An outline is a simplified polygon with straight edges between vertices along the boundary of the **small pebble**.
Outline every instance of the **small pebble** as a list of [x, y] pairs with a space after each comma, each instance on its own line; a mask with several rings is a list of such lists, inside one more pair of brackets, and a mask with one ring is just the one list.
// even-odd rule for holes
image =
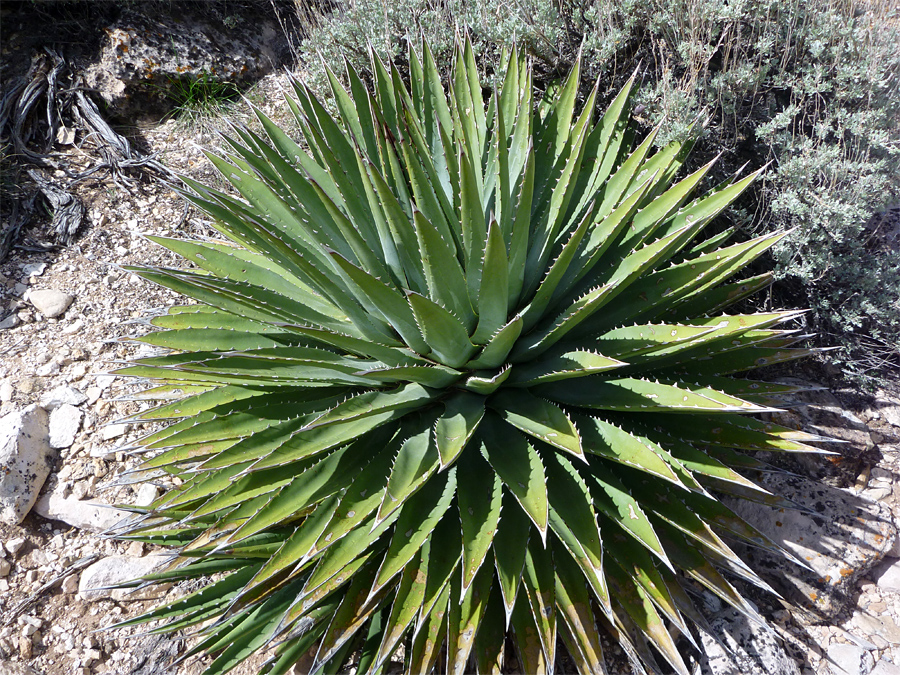
[[15, 557], [21, 552], [24, 547], [26, 543], [26, 539], [21, 537], [8, 540], [5, 544], [6, 550]]
[[67, 594], [73, 594], [78, 592], [78, 586], [79, 578], [77, 574], [72, 574], [64, 579], [61, 584], [61, 589], [62, 593]]

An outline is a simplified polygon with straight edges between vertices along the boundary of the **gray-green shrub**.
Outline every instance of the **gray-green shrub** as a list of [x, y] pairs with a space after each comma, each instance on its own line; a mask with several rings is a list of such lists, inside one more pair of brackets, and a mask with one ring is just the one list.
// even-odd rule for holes
[[693, 159], [698, 164], [723, 151], [720, 176], [749, 161], [752, 169], [772, 160], [767, 181], [744, 203], [764, 206], [749, 213], [734, 209], [731, 217], [746, 234], [788, 226], [797, 228], [775, 253], [783, 303], [812, 306], [811, 320], [824, 341], [843, 346], [836, 356], [851, 374], [874, 377], [900, 365], [900, 255], [866, 227], [872, 216], [900, 200], [900, 12], [891, 0], [862, 3], [838, 0], [662, 0], [354, 0], [332, 13], [303, 45], [308, 80], [324, 92], [323, 62], [339, 72], [344, 57], [363, 67], [369, 43], [384, 58], [391, 58], [403, 69], [406, 35], [424, 33], [434, 48], [439, 65], [447, 69], [455, 31], [468, 30], [488, 79], [497, 66], [502, 49], [516, 40], [535, 58], [538, 85], [545, 86], [568, 68], [579, 48], [583, 48], [585, 71], [597, 77], [609, 96], [637, 66], [643, 79], [634, 116], [648, 127], [667, 118], [666, 132], [657, 138], [658, 145], [685, 134], [698, 116], [708, 120]]

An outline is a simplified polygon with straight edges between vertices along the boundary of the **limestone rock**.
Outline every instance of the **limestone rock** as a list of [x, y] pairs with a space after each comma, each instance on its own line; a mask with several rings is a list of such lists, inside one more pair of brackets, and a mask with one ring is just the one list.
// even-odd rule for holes
[[720, 639], [731, 651], [731, 656], [710, 635], [702, 634], [702, 646], [705, 653], [701, 660], [701, 675], [799, 675], [798, 665], [788, 655], [776, 639], [773, 633], [751, 622], [739, 612], [729, 607], [716, 614], [710, 621], [710, 627]]
[[13, 557], [18, 557], [27, 544], [27, 540], [23, 537], [15, 537], [5, 542], [4, 547]]
[[125, 434], [129, 426], [125, 424], [111, 424], [102, 428], [100, 435], [103, 440], [111, 440], [119, 437]]
[[86, 401], [88, 397], [76, 388], [66, 385], [61, 385], [50, 391], [43, 394], [40, 400], [41, 406], [47, 410], [52, 411], [65, 404], [73, 406], [77, 406]]
[[167, 666], [178, 658], [184, 646], [170, 636], [143, 633], [135, 636], [127, 642], [127, 650], [137, 664], [134, 669], [128, 671], [128, 675], [158, 675], [162, 672], [171, 672]]
[[108, 598], [118, 601], [158, 598], [166, 593], [165, 585], [157, 585], [133, 591], [132, 589], [113, 589], [108, 587], [125, 582], [131, 581], [150, 573], [169, 559], [168, 555], [149, 555], [144, 557], [112, 556], [103, 559], [87, 567], [81, 574], [78, 590], [80, 595], [87, 600], [98, 600]]
[[761, 549], [747, 549], [746, 554], [752, 568], [758, 570], [773, 586], [802, 607], [811, 605], [822, 615], [833, 618], [843, 609], [853, 592], [858, 579], [872, 568], [891, 550], [897, 533], [888, 507], [810, 479], [790, 474], [767, 473], [755, 477], [755, 481], [767, 490], [785, 497], [819, 515], [815, 516], [798, 510], [775, 508], [742, 500], [726, 500], [727, 505], [737, 514], [775, 542], [806, 562], [813, 572]]
[[900, 402], [884, 391], [878, 391], [876, 394], [876, 400], [875, 405], [878, 410], [883, 416], [888, 423], [900, 429]]
[[871, 666], [866, 668], [866, 661], [873, 659], [862, 647], [852, 644], [834, 643], [827, 649], [827, 656], [833, 662], [828, 664], [829, 672], [833, 675], [863, 675], [871, 670]]
[[71, 404], [63, 404], [57, 408], [50, 414], [49, 423], [49, 434], [51, 448], [69, 448], [73, 443], [82, 423], [83, 412]]
[[74, 527], [98, 533], [105, 532], [123, 520], [131, 515], [129, 512], [104, 505], [80, 500], [73, 498], [66, 498], [56, 492], [42, 496], [35, 504], [34, 511], [45, 518], [64, 522]]
[[874, 616], [870, 613], [866, 611], [856, 611], [853, 616], [851, 623], [853, 635], [864, 636], [878, 636], [890, 644], [900, 644], [900, 627], [889, 614], [885, 613], [878, 616]]
[[115, 375], [109, 374], [99, 374], [95, 376], [95, 385], [99, 389], [101, 393], [107, 390], [115, 381], [117, 379]]
[[43, 262], [38, 263], [33, 263], [24, 265], [22, 269], [22, 273], [27, 277], [36, 276], [42, 275], [46, 268], [47, 264]]
[[877, 585], [879, 589], [900, 593], [900, 560], [892, 558], [883, 562], [872, 576], [877, 580]]
[[882, 659], [875, 666], [869, 675], [900, 675], [900, 666]]
[[9, 413], [0, 419], [0, 521], [13, 525], [20, 524], [33, 506], [54, 462], [56, 455], [49, 442], [48, 417], [45, 409], [32, 405], [20, 411]]
[[79, 575], [77, 574], [71, 574], [63, 579], [60, 585], [60, 591], [64, 594], [73, 594], [78, 591]]
[[177, 16], [164, 10], [147, 13], [139, 2], [124, 8], [115, 22], [105, 28], [106, 37], [102, 43], [98, 60], [87, 67], [84, 74], [86, 84], [101, 96], [110, 112], [119, 116], [144, 116], [168, 112], [173, 102], [196, 82], [225, 83], [240, 87], [255, 81], [285, 61], [289, 47], [277, 21], [260, 15], [254, 16], [252, 30], [245, 25], [227, 26], [228, 22], [203, 9], [207, 3], [197, 3], [194, 9], [181, 4]]
[[159, 497], [159, 491], [157, 487], [149, 483], [144, 483], [138, 488], [134, 504], [138, 506], [148, 506]]
[[47, 318], [56, 318], [62, 315], [68, 308], [74, 300], [74, 296], [54, 289], [33, 291], [28, 294], [28, 301]]
[[789, 397], [801, 399], [804, 405], [771, 415], [772, 421], [783, 426], [798, 429], [848, 442], [856, 448], [863, 450], [872, 443], [869, 437], [869, 428], [861, 419], [845, 408], [836, 396], [819, 384], [794, 377], [782, 377], [775, 381], [817, 390], [804, 392], [797, 396]]

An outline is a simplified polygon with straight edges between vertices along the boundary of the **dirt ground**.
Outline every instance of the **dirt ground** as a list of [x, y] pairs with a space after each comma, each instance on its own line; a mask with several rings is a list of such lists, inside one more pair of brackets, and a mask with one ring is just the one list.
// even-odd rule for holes
[[[102, 174], [77, 186], [77, 193], [87, 207], [87, 221], [74, 244], [43, 252], [16, 248], [0, 265], [0, 319], [14, 317], [15, 326], [0, 332], [0, 416], [34, 403], [59, 386], [68, 385], [88, 395], [80, 430], [71, 446], [61, 450], [43, 491], [106, 504], [135, 504], [140, 486], [113, 487], [122, 473], [138, 463], [121, 450], [149, 431], [145, 424], [114, 427], [121, 435], [104, 434], [104, 428], [150, 405], [128, 399], [141, 385], [109, 374], [126, 359], [148, 351], [128, 340], [148, 331], [147, 319], [179, 301], [176, 294], [143, 281], [123, 268], [129, 265], [181, 266], [174, 255], [145, 238], [149, 235], [205, 237], [216, 233], [168, 187], [155, 179], [123, 185]], [[201, 670], [199, 663], [165, 671], [161, 663], [141, 662], [178, 651], [160, 649], [158, 638], [128, 639], [137, 629], [102, 632], [105, 627], [151, 608], [152, 599], [87, 600], [77, 593], [78, 562], [113, 555], [135, 557], [149, 554], [149, 548], [137, 543], [120, 542], [31, 513], [19, 527], [0, 524], [0, 544], [24, 538], [24, 545], [15, 555], [2, 551], [11, 568], [0, 580], [0, 673], [4, 659], [29, 665], [42, 675], [102, 673], [174, 673], [192, 675]], [[187, 127], [173, 119], [157, 126], [131, 131], [169, 167], [203, 181], [216, 180], [200, 148], [215, 145], [215, 137], [201, 128]], [[26, 298], [30, 291], [54, 289], [75, 296], [71, 305], [60, 318], [44, 318]], [[279, 116], [284, 75], [275, 75], [260, 83], [252, 95], [269, 114]], [[64, 149], [72, 167], [87, 167], [93, 160], [89, 143]], [[53, 243], [45, 218], [23, 233], [26, 244]], [[59, 578], [53, 587], [42, 590], [49, 581]], [[183, 640], [173, 646], [184, 649]]]

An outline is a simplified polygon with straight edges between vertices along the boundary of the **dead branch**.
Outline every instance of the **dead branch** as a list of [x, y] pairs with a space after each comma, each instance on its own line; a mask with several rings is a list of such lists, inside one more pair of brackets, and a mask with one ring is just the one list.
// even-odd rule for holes
[[[29, 223], [35, 212], [37, 196], [43, 197], [52, 215], [52, 227], [57, 240], [65, 246], [73, 241], [86, 216], [86, 209], [72, 190], [77, 184], [91, 177], [109, 176], [120, 188], [129, 189], [138, 181], [160, 179], [177, 184], [177, 176], [161, 163], [154, 154], [146, 155], [136, 150], [127, 139], [110, 126], [92, 100], [73, 82], [75, 78], [63, 57], [47, 47], [44, 52], [35, 56], [27, 75], [12, 82], [0, 98], [0, 143], [6, 156], [4, 169], [12, 175], [18, 167], [24, 167], [34, 186], [18, 185], [16, 192], [3, 195], [9, 209], [0, 233], [0, 262], [16, 246], [23, 227]], [[75, 171], [66, 155], [53, 149], [60, 127], [76, 130], [83, 146], [88, 143], [94, 148], [94, 163], [86, 169]], [[61, 171], [69, 178], [65, 181], [53, 181], [44, 171], [48, 169]]]

